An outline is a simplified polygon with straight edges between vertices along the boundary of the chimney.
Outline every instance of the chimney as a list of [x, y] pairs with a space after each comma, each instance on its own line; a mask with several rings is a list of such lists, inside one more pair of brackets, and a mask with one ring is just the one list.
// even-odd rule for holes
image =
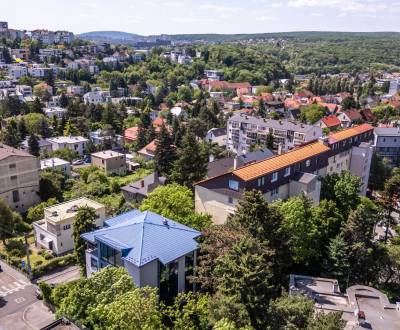
[[233, 169], [236, 170], [237, 168], [238, 156], [235, 156], [234, 158]]
[[141, 180], [140, 184], [141, 188], [144, 188], [144, 180]]
[[281, 155], [283, 150], [282, 151], [283, 147], [282, 149], [282, 143], [279, 143], [278, 146], [278, 155]]
[[318, 140], [318, 142], [324, 145], [329, 146], [329, 137], [327, 136], [322, 136], [324, 137], [319, 137]]
[[209, 162], [212, 163], [215, 159], [214, 155], [212, 154], [210, 154], [209, 157]]

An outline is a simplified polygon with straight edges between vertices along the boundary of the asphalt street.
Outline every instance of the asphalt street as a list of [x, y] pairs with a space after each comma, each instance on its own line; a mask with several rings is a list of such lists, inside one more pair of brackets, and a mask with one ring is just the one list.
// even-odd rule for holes
[[[0, 261], [0, 264], [3, 270], [0, 274], [0, 330], [17, 329], [38, 329], [43, 325], [50, 323], [54, 318], [51, 312], [44, 308], [42, 302], [36, 298], [36, 287], [22, 274]], [[35, 321], [30, 323], [30, 318]], [[35, 313], [29, 312], [33, 310]]]

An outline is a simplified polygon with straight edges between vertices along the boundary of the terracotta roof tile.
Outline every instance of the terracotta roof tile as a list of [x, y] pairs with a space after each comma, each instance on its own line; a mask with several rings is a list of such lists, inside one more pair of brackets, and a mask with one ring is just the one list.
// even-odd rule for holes
[[309, 158], [321, 154], [330, 150], [330, 148], [322, 143], [317, 142], [306, 146], [275, 157], [270, 158], [266, 160], [235, 170], [232, 173], [237, 176], [243, 180], [248, 181], [267, 174], [272, 173], [301, 161], [307, 160]]
[[339, 126], [341, 123], [339, 119], [334, 115], [330, 115], [328, 116], [324, 117], [320, 120], [329, 128]]
[[372, 126], [368, 124], [361, 124], [363, 125], [356, 126], [339, 132], [330, 134], [329, 139], [330, 142], [332, 143], [344, 140], [345, 139], [353, 137], [357, 135], [374, 129], [373, 128]]

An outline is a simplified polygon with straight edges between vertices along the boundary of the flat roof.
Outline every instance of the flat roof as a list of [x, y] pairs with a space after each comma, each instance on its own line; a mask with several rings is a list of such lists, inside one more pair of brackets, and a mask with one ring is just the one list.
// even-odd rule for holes
[[65, 137], [64, 136], [60, 137], [50, 138], [47, 140], [53, 143], [72, 143], [81, 142], [85, 142], [89, 141], [88, 139], [81, 136], [71, 136]]
[[41, 163], [41, 168], [48, 168], [50, 167], [64, 165], [69, 164], [71, 163], [67, 161], [59, 158], [54, 157], [56, 158], [50, 158], [44, 159], [40, 161]]
[[45, 208], [45, 217], [54, 222], [59, 222], [76, 215], [77, 212], [80, 207], [86, 206], [94, 208], [96, 210], [106, 207], [102, 204], [92, 200], [85, 197], [72, 200], [52, 206]]
[[106, 151], [102, 151], [95, 153], [91, 154], [92, 157], [95, 157], [103, 159], [108, 159], [117, 157], [124, 156], [124, 154], [114, 151], [110, 150], [104, 150]]

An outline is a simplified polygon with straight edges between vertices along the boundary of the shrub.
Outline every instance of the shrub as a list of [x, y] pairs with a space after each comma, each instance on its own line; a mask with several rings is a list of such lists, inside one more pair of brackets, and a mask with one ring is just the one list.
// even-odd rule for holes
[[37, 260], [35, 263], [35, 267], [39, 266], [44, 263], [43, 262], [42, 260]]
[[76, 258], [74, 254], [70, 254], [63, 256], [54, 258], [51, 260], [46, 264], [41, 265], [33, 269], [32, 274], [34, 278], [37, 278], [60, 267], [62, 267], [76, 263]]
[[22, 258], [24, 256], [24, 252], [22, 249], [22, 251], [18, 249], [13, 249], [9, 251], [8, 254], [11, 257]]
[[47, 252], [43, 255], [43, 256], [45, 260], [50, 260], [54, 258], [53, 255]]
[[5, 248], [9, 255], [10, 254], [12, 250], [15, 255], [16, 256], [17, 256], [16, 252], [14, 250], [20, 251], [19, 253], [22, 257], [25, 253], [25, 247], [23, 241], [18, 239], [12, 239], [8, 241], [8, 243]]

